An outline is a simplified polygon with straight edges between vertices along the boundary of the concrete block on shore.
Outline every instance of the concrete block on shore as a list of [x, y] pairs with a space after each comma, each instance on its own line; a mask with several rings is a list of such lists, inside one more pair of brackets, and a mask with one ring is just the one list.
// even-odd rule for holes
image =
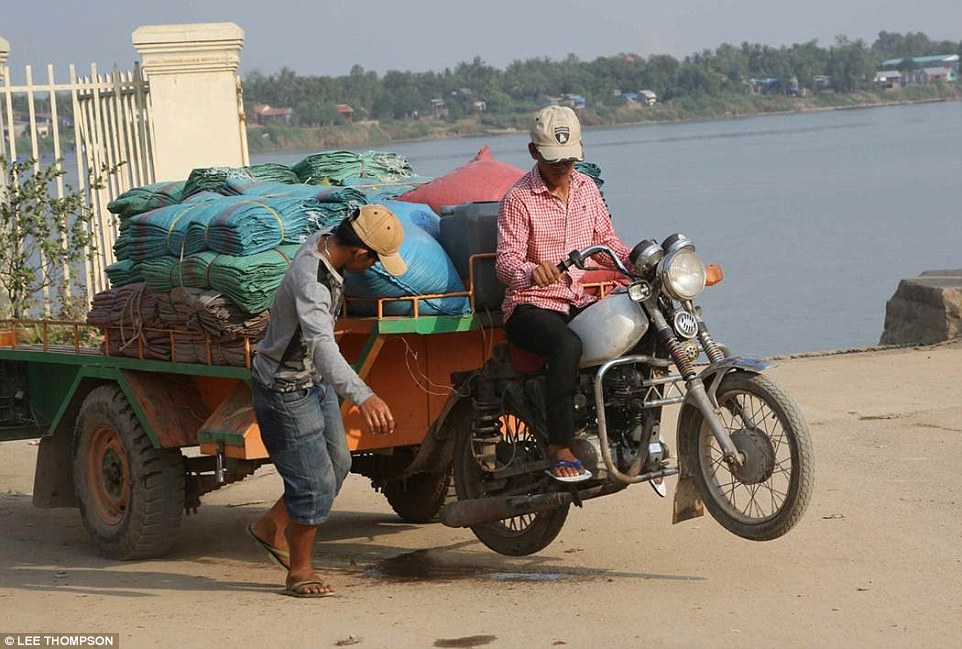
[[883, 333], [879, 344], [906, 344], [917, 343], [928, 344], [962, 337], [962, 269], [926, 271], [914, 277], [901, 280], [895, 293], [886, 305], [886, 314]]

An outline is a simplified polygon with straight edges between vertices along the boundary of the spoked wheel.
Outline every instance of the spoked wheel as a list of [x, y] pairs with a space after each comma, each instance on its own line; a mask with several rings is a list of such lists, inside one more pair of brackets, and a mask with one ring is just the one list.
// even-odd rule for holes
[[[548, 445], [541, 434], [520, 417], [506, 413], [500, 418], [501, 432], [500, 437], [487, 441], [478, 440], [467, 430], [458, 435], [455, 450], [455, 484], [457, 496], [461, 500], [499, 496], [531, 494], [540, 480], [540, 475], [521, 470], [525, 464], [545, 460]], [[475, 535], [490, 549], [503, 555], [520, 556], [532, 554], [546, 547], [557, 537], [567, 517], [570, 508], [566, 505], [553, 510], [517, 516], [470, 527]], [[510, 474], [515, 470], [519, 472], [499, 478], [497, 473]]]
[[179, 449], [156, 449], [134, 414], [121, 389], [115, 385], [97, 387], [84, 400], [76, 423], [73, 462], [74, 483], [84, 527], [102, 554], [113, 559], [138, 559], [156, 557], [169, 550], [175, 541], [184, 508], [185, 482], [183, 459]]
[[724, 376], [717, 392], [723, 423], [745, 463], [733, 471], [725, 460], [718, 444], [701, 414], [696, 411], [689, 421], [690, 429], [681, 433], [693, 436], [686, 463], [692, 472], [707, 507], [714, 518], [724, 527], [735, 534], [751, 540], [769, 540], [782, 536], [796, 524], [806, 509], [814, 485], [814, 454], [808, 430], [796, 403], [768, 377], [735, 372]]

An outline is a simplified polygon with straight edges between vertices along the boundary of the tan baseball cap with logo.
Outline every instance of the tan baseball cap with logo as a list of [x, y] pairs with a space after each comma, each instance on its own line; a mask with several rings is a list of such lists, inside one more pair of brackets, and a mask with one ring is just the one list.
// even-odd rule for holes
[[583, 150], [581, 128], [578, 117], [571, 108], [557, 105], [551, 105], [542, 109], [535, 115], [531, 130], [531, 141], [535, 146], [543, 159], [548, 162], [557, 162], [563, 160], [583, 160]]
[[380, 263], [389, 274], [397, 276], [406, 272], [407, 266], [400, 254], [399, 250], [404, 238], [404, 233], [402, 225], [396, 215], [383, 205], [371, 204], [360, 208], [358, 215], [352, 223], [353, 228], [359, 239], [370, 249], [377, 253]]

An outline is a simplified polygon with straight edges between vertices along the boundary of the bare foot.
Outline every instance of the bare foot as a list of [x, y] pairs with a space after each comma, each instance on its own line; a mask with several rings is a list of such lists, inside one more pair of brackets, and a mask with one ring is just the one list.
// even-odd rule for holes
[[560, 462], [579, 462], [578, 459], [567, 446], [553, 445], [549, 445], [548, 450], [548, 458], [552, 465], [552, 472], [555, 477], [577, 477], [585, 472], [584, 468], [579, 468], [572, 466], [553, 466]]
[[283, 530], [278, 528], [271, 518], [264, 516], [251, 525], [251, 533], [258, 539], [285, 554], [289, 554], [289, 545], [288, 540]]
[[298, 574], [289, 572], [286, 581], [286, 589], [288, 594], [299, 597], [322, 597], [334, 595], [334, 588], [323, 581], [323, 579], [314, 571]]

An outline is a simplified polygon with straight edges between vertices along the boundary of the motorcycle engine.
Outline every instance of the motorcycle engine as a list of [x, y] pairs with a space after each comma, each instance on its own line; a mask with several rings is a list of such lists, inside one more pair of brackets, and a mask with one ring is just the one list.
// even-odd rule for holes
[[[633, 366], [624, 366], [611, 369], [605, 376], [603, 387], [605, 403], [605, 414], [609, 451], [614, 464], [620, 472], [634, 476], [657, 468], [668, 456], [667, 448], [660, 442], [658, 434], [658, 410], [644, 407], [645, 396], [648, 390], [644, 385], [644, 376]], [[600, 451], [592, 373], [586, 372], [580, 375], [578, 388], [575, 398], [575, 410], [577, 437], [574, 452], [591, 471], [602, 478], [607, 472]]]

